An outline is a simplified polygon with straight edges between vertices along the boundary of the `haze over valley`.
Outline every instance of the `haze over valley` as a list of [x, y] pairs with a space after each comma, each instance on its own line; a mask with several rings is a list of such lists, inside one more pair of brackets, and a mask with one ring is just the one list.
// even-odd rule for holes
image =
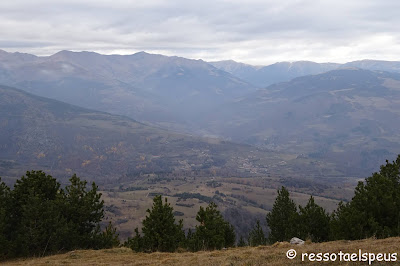
[[[0, 84], [15, 87], [30, 93], [86, 108], [128, 117], [145, 124], [179, 133], [202, 137], [209, 137], [251, 145], [258, 148], [266, 148], [270, 152], [280, 152], [330, 166], [328, 171], [317, 172], [312, 176], [362, 177], [376, 170], [380, 162], [395, 156], [399, 146], [398, 124], [394, 122], [400, 112], [398, 108], [400, 83], [399, 62], [363, 60], [340, 64], [303, 61], [290, 63], [278, 63], [263, 67], [246, 65], [232, 61], [212, 62], [152, 54], [142, 52], [131, 55], [103, 55], [91, 52], [78, 52], [62, 51], [47, 57], [38, 57], [34, 55], [1, 51], [0, 56]], [[309, 174], [298, 172], [302, 176]]]

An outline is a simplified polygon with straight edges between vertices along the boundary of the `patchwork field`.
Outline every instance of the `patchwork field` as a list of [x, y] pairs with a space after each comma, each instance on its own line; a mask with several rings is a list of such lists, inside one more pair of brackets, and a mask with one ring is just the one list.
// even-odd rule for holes
[[130, 182], [122, 183], [118, 186], [105, 188], [102, 192], [106, 207], [105, 222], [112, 221], [119, 230], [121, 238], [125, 239], [133, 233], [134, 228], [141, 227], [141, 221], [145, 218], [147, 209], [151, 208], [154, 195], [163, 195], [174, 208], [176, 220], [183, 219], [185, 228], [194, 228], [197, 224], [195, 218], [200, 206], [205, 206], [212, 201], [216, 203], [226, 219], [234, 225], [238, 236], [246, 237], [257, 218], [265, 225], [265, 215], [271, 209], [277, 194], [277, 189], [283, 185], [289, 188], [292, 197], [297, 204], [305, 205], [311, 194], [315, 196], [316, 202], [330, 212], [336, 208], [338, 201], [352, 198], [355, 180], [344, 182], [342, 179], [340, 185], [333, 182], [328, 184], [322, 180], [318, 182], [302, 179], [293, 180], [270, 177], [238, 178], [226, 178], [218, 177], [214, 178], [198, 177], [162, 177], [155, 175], [147, 175], [138, 180]]

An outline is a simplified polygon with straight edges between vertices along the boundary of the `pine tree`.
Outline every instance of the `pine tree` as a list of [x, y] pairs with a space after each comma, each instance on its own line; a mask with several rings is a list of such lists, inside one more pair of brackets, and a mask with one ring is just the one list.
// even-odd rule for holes
[[225, 246], [226, 248], [230, 247], [234, 247], [235, 246], [236, 238], [236, 234], [233, 225], [232, 225], [225, 221], [225, 225], [224, 223], [225, 229]]
[[92, 183], [90, 191], [87, 188], [87, 181], [83, 181], [74, 174], [70, 179], [70, 184], [65, 189], [65, 198], [64, 202], [65, 214], [68, 220], [69, 226], [69, 234], [72, 236], [69, 243], [66, 243], [69, 249], [80, 247], [81, 248], [88, 248], [96, 246], [99, 246], [99, 243], [95, 243], [101, 233], [99, 229], [99, 224], [104, 216], [104, 209], [103, 211], [104, 202], [101, 198], [101, 193], [97, 192], [98, 188], [94, 182]]
[[11, 249], [10, 256], [26, 256], [31, 255], [38, 256], [42, 256], [43, 254], [55, 252], [63, 248], [63, 241], [68, 238], [67, 225], [66, 221], [62, 213], [62, 207], [63, 192], [60, 188], [60, 184], [52, 177], [41, 171], [32, 171], [25, 174], [27, 175], [16, 181], [14, 188], [10, 194], [11, 198], [10, 202], [9, 221], [10, 225], [9, 230], [9, 237]]
[[259, 220], [257, 220], [256, 223], [255, 227], [253, 228], [249, 234], [248, 243], [249, 241], [249, 246], [253, 246], [266, 245], [267, 240], [265, 236]]
[[315, 203], [313, 196], [311, 196], [306, 206], [305, 207], [299, 206], [299, 226], [300, 228], [299, 237], [305, 239], [309, 239], [314, 242], [318, 242], [327, 241], [329, 238], [330, 229], [329, 231], [330, 217], [323, 208]]
[[162, 203], [162, 196], [156, 196], [153, 200], [153, 205], [151, 210], [147, 210], [148, 215], [143, 221], [143, 225], [142, 229], [143, 235], [143, 242], [144, 250], [154, 252], [154, 251], [167, 252], [174, 252], [179, 246], [183, 240], [184, 233], [182, 229], [183, 225], [181, 221], [176, 225], [175, 220], [173, 213], [173, 209], [165, 198], [165, 204]]
[[211, 202], [205, 209], [201, 207], [197, 214], [196, 219], [200, 224], [196, 228], [195, 238], [197, 242], [197, 246], [199, 250], [207, 250], [220, 249], [224, 247], [230, 247], [234, 246], [235, 240], [235, 233], [233, 227], [229, 223], [224, 220], [215, 203]]
[[144, 247], [143, 242], [143, 236], [142, 238], [140, 234], [138, 228], [135, 228], [135, 236], [132, 238], [128, 238], [128, 239], [124, 244], [125, 247], [128, 247], [137, 252], [142, 252]]
[[119, 233], [117, 233], [117, 229], [113, 226], [112, 222], [110, 221], [104, 231], [96, 236], [97, 238], [95, 242], [98, 245], [94, 247], [100, 249], [107, 249], [111, 248], [118, 247], [120, 246]]
[[278, 191], [278, 195], [275, 201], [272, 210], [267, 214], [266, 219], [268, 225], [270, 229], [270, 233], [268, 239], [270, 243], [274, 243], [278, 241], [287, 241], [298, 234], [298, 216], [296, 204], [290, 198], [288, 190], [284, 186]]
[[239, 241], [237, 245], [239, 247], [244, 247], [248, 245], [246, 243], [242, 236], [240, 236]]
[[105, 232], [101, 232], [100, 223], [103, 216], [103, 203], [100, 199], [101, 194], [97, 193], [97, 187], [93, 182], [91, 190], [86, 190], [86, 181], [82, 181], [74, 175], [71, 179], [71, 185], [67, 186], [65, 192], [57, 180], [41, 171], [28, 171], [26, 175], [17, 180], [13, 190], [8, 189], [0, 180], [0, 247], [6, 243], [6, 249], [0, 248], [0, 257], [38, 256], [80, 248], [101, 248], [115, 244], [118, 237], [114, 228], [110, 225]]
[[333, 239], [360, 239], [374, 236], [380, 238], [400, 235], [400, 154], [396, 160], [390, 163], [386, 160], [386, 165], [382, 165], [379, 173], [375, 173], [371, 176], [365, 179], [365, 183], [360, 181], [355, 189], [355, 194], [351, 201], [347, 204], [341, 203], [333, 214], [331, 225]]
[[347, 239], [351, 240], [360, 239], [364, 238], [363, 229], [367, 225], [366, 215], [360, 212], [354, 208], [348, 203], [340, 202], [336, 210], [332, 213], [331, 218], [330, 226], [331, 232], [331, 239], [336, 240], [343, 239]]
[[190, 229], [188, 229], [188, 230], [185, 242], [185, 247], [190, 251], [194, 252], [200, 250], [200, 240], [198, 239], [198, 235], [195, 233]]
[[8, 186], [3, 182], [2, 182], [0, 177], [0, 261], [6, 258], [9, 248], [8, 238], [6, 234], [8, 231], [9, 233], [8, 226], [8, 219], [9, 215], [7, 212], [7, 207], [9, 203], [10, 197], [10, 190]]

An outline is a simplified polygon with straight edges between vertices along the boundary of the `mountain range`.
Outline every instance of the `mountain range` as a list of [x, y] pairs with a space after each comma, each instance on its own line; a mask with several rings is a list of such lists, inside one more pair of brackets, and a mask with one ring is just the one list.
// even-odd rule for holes
[[333, 63], [323, 63], [321, 64], [309, 61], [285, 62], [280, 62], [265, 66], [256, 66], [248, 65], [230, 60], [224, 61], [211, 62], [212, 65], [220, 69], [230, 73], [258, 87], [262, 88], [272, 84], [287, 81], [300, 76], [319, 74], [325, 72], [338, 68], [341, 65]]
[[255, 90], [255, 87], [224, 71], [220, 70], [201, 60], [192, 60], [179, 57], [170, 57], [142, 52], [127, 56], [115, 55], [102, 55], [91, 52], [77, 52], [63, 51], [47, 57], [38, 57], [27, 54], [2, 52], [0, 54], [0, 84], [16, 87], [38, 95], [93, 109], [120, 115], [125, 115], [135, 119], [174, 128], [178, 128], [186, 123], [191, 123], [194, 117], [198, 116], [204, 111], [219, 105], [227, 100], [233, 99]]
[[[79, 52], [63, 51], [50, 56], [41, 57], [20, 53], [10, 53], [0, 50], [0, 83], [31, 93], [29, 97], [17, 91], [22, 98], [41, 96], [64, 102], [55, 104], [69, 110], [77, 110], [70, 126], [59, 122], [64, 118], [53, 116], [54, 108], [40, 110], [35, 107], [13, 114], [8, 112], [16, 109], [3, 99], [1, 109], [3, 113], [3, 125], [12, 125], [0, 138], [7, 149], [0, 153], [4, 161], [10, 156], [10, 162], [33, 162], [33, 159], [22, 160], [24, 154], [29, 157], [34, 155], [50, 170], [55, 164], [57, 169], [87, 169], [89, 164], [82, 167], [82, 160], [88, 160], [94, 166], [95, 156], [105, 155], [106, 150], [124, 140], [125, 135], [119, 132], [131, 132], [133, 143], [150, 135], [173, 135], [175, 139], [188, 138], [197, 143], [205, 143], [203, 139], [180, 134], [185, 133], [202, 137], [209, 136], [256, 146], [263, 149], [284, 154], [290, 154], [292, 158], [304, 159], [308, 164], [300, 168], [309, 172], [312, 161], [331, 166], [331, 174], [358, 176], [369, 174], [379, 166], [384, 159], [390, 159], [398, 150], [398, 95], [400, 62], [363, 60], [343, 64], [306, 62], [282, 62], [267, 66], [252, 66], [232, 61], [214, 62], [151, 54], [141, 52], [131, 55], [103, 55], [91, 52]], [[81, 158], [76, 164], [48, 160], [61, 155], [47, 156], [48, 152], [43, 151], [48, 143], [53, 153], [56, 141], [53, 137], [67, 133], [70, 127], [86, 137], [90, 147], [98, 145], [99, 153], [82, 152], [90, 157]], [[40, 125], [43, 121], [35, 121], [34, 113], [40, 118], [46, 113], [50, 120], [45, 130], [33, 123]], [[70, 145], [71, 159], [81, 152], [80, 148], [67, 139], [62, 141]], [[141, 156], [147, 152], [143, 141], [141, 148], [124, 155], [130, 157]], [[159, 159], [157, 165], [168, 160], [169, 169], [180, 169], [178, 161], [170, 162], [167, 156]], [[184, 148], [193, 144], [178, 144], [173, 151], [185, 158]], [[255, 148], [222, 142], [226, 145], [248, 152]], [[120, 157], [126, 167], [116, 168], [116, 172], [126, 175], [128, 164], [125, 157]], [[25, 135], [18, 141], [21, 151], [11, 137], [21, 130]], [[45, 136], [44, 140], [34, 139], [26, 132], [32, 132], [37, 136]], [[88, 137], [98, 131], [100, 143]], [[161, 149], [164, 138], [155, 137], [160, 140], [154, 149]], [[11, 123], [9, 115], [23, 119]], [[29, 147], [27, 152], [23, 152], [25, 141]], [[118, 124], [130, 126], [116, 127], [111, 120]], [[234, 149], [225, 153], [233, 157]], [[87, 131], [88, 125], [93, 125], [92, 131]], [[153, 152], [150, 156], [159, 156], [159, 152]], [[132, 160], [132, 165], [138, 165], [139, 161]], [[47, 130], [54, 131], [48, 138]], [[144, 129], [130, 131], [132, 127]], [[259, 158], [269, 157], [262, 153]], [[17, 99], [15, 95], [6, 99]], [[62, 153], [69, 154], [64, 150], [57, 150]], [[42, 99], [38, 102], [51, 101]], [[219, 153], [217, 157], [226, 155]]]
[[279, 62], [265, 66], [254, 66], [229, 60], [222, 61], [210, 62], [210, 64], [258, 87], [264, 88], [275, 83], [285, 82], [297, 77], [309, 75], [314, 75], [341, 68], [357, 68], [369, 70], [375, 70], [400, 73], [400, 62], [396, 61], [364, 60], [349, 62], [344, 64], [332, 63], [318, 63], [309, 61]]

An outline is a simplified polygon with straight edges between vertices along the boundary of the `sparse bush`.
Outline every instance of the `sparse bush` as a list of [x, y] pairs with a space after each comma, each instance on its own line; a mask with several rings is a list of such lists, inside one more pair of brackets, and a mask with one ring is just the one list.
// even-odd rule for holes
[[135, 228], [135, 236], [132, 238], [128, 238], [128, 239], [124, 244], [125, 247], [128, 247], [137, 252], [142, 252], [144, 248], [143, 239], [139, 233], [139, 229], [137, 228]]
[[238, 247], [243, 247], [247, 246], [246, 242], [245, 241], [241, 235], [238, 243], [237, 246]]
[[249, 246], [253, 246], [266, 245], [267, 240], [264, 233], [259, 220], [258, 221], [257, 219], [256, 224], [252, 230], [250, 231], [248, 240]]
[[111, 222], [110, 221], [108, 225], [105, 229], [101, 234], [98, 234], [97, 245], [98, 243], [98, 248], [106, 248], [106, 249], [118, 247], [120, 246], [119, 233], [117, 233], [117, 229], [113, 226]]

